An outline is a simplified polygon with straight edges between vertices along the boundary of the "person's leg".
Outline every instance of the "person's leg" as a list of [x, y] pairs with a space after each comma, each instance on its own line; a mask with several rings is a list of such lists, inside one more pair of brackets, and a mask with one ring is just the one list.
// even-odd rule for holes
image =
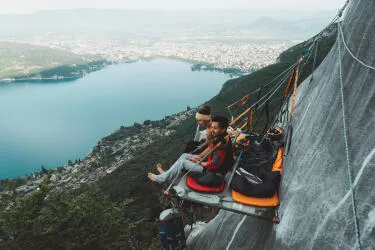
[[165, 172], [161, 163], [157, 163], [156, 167], [158, 172], [161, 174], [163, 174]]
[[180, 157], [169, 169], [162, 174], [158, 175], [155, 176], [155, 181], [162, 183], [168, 181], [172, 181], [175, 177], [179, 175], [182, 169], [189, 170], [195, 172], [202, 172], [204, 168], [200, 165], [196, 163], [192, 162], [186, 159], [196, 156], [194, 155], [186, 153], [185, 153], [180, 156]]

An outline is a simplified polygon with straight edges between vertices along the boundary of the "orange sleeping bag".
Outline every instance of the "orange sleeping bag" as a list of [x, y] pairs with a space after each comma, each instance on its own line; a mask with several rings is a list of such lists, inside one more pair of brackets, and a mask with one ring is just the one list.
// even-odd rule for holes
[[[276, 192], [272, 197], [265, 198], [261, 198], [246, 196], [236, 191], [232, 190], [232, 199], [237, 202], [248, 205], [258, 206], [265, 207], [273, 207], [278, 205], [279, 203], [278, 196]], [[284, 148], [282, 147], [278, 149], [278, 153], [276, 159], [273, 164], [272, 169], [272, 171], [279, 171], [281, 175], [282, 173], [282, 169], [283, 157], [282, 159]]]

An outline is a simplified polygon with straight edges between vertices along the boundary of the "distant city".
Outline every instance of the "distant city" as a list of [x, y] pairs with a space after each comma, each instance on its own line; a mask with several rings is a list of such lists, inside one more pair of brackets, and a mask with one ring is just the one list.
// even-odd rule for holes
[[[169, 58], [191, 62], [194, 70], [198, 69], [217, 70], [237, 74], [248, 73], [276, 62], [277, 58], [281, 52], [315, 34], [326, 25], [333, 15], [330, 11], [322, 12], [278, 11], [237, 10], [205, 11], [140, 11], [76, 9], [74, 10], [44, 11], [28, 15], [0, 15], [0, 41], [22, 42], [28, 44], [44, 46], [54, 49], [60, 49], [81, 56], [98, 56], [111, 62], [118, 63], [123, 63], [156, 58]], [[13, 65], [14, 57], [3, 61], [3, 65], [15, 68], [21, 65]], [[33, 62], [24, 67], [35, 68], [39, 62]], [[60, 64], [56, 60], [55, 65]], [[43, 70], [48, 66], [44, 65]]]
[[218, 70], [226, 70], [235, 69], [239, 72], [246, 73], [253, 71], [275, 62], [280, 53], [291, 46], [297, 41], [279, 40], [265, 42], [257, 41], [237, 42], [231, 43], [219, 41], [195, 41], [191, 40], [185, 41], [181, 41], [169, 39], [165, 39], [157, 41], [144, 39], [140, 40], [130, 40], [125, 42], [116, 40], [99, 40], [95, 39], [71, 37], [64, 35], [57, 35], [55, 36], [41, 36], [23, 41], [18, 41], [42, 46], [46, 46], [50, 48], [66, 50], [79, 55], [101, 55], [104, 59], [116, 63], [120, 63], [157, 58], [171, 58], [181, 60], [188, 61], [194, 64], [203, 64], [202, 69], [209, 67]]

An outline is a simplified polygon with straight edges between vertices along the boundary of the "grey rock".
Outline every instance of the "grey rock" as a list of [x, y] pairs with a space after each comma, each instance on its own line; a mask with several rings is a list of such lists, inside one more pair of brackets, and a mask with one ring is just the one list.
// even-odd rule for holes
[[[341, 59], [338, 52], [338, 40], [335, 45], [314, 74], [314, 79], [310, 84], [308, 79], [299, 86], [295, 110], [295, 116], [292, 121], [294, 131], [291, 149], [283, 165], [283, 178], [281, 187], [280, 224], [276, 225], [269, 222], [254, 218], [222, 211], [190, 242], [189, 249], [359, 249], [358, 240], [360, 240], [361, 249], [375, 249], [375, 193], [373, 189], [375, 171], [375, 71], [365, 67], [353, 59], [341, 43]], [[361, 1], [350, 1], [342, 26], [346, 43], [355, 56], [371, 66], [375, 66], [375, 0], [363, 0]], [[339, 63], [340, 59], [342, 63], [342, 68], [344, 103], [347, 129], [343, 129], [343, 108], [341, 102]], [[349, 171], [347, 162], [346, 145], [344, 137], [345, 131], [348, 139]], [[351, 192], [351, 185], [348, 174], [351, 173], [354, 193]], [[357, 235], [355, 226], [356, 222], [359, 230]], [[352, 193], [354, 197], [353, 205]]]

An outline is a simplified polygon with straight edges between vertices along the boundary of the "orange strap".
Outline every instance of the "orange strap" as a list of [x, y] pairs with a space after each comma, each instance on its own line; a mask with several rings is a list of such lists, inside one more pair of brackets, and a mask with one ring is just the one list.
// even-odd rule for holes
[[272, 171], [279, 171], [281, 175], [282, 174], [282, 170], [283, 158], [284, 147], [280, 147], [278, 150], [277, 156], [276, 159], [273, 164], [271, 172]]
[[249, 94], [245, 96], [246, 97], [241, 98], [245, 100], [239, 105], [238, 106], [235, 112], [235, 114], [237, 114], [240, 108], [244, 106], [250, 99], [250, 95]]
[[239, 102], [242, 102], [240, 106], [243, 106], [250, 98], [250, 94], [248, 94], [246, 95], [233, 103], [227, 106], [226, 108], [230, 108], [232, 107]]
[[240, 106], [242, 106], [247, 103], [250, 99], [250, 95], [249, 94], [245, 96], [245, 100], [242, 102]]
[[287, 83], [286, 90], [285, 88], [284, 94], [284, 98], [286, 97], [288, 92], [289, 92], [289, 90], [293, 77], [293, 76], [295, 72], [295, 68], [292, 72], [292, 74], [291, 74]]
[[234, 119], [229, 125], [232, 125], [237, 121], [248, 112], [252, 109], [249, 108], [247, 109], [241, 114]]
[[237, 101], [227, 106], [226, 108], [230, 108], [240, 101], [241, 100], [237, 100]]
[[240, 130], [244, 130], [242, 129], [245, 128], [247, 125], [248, 121], [246, 119], [245, 121], [239, 128]]
[[296, 74], [294, 84], [294, 88], [293, 93], [292, 100], [291, 115], [290, 113], [291, 117], [292, 118], [293, 118], [294, 112], [294, 107], [296, 99], [297, 83], [298, 83], [299, 71], [299, 64], [296, 69]]
[[231, 108], [232, 107], [239, 102], [244, 100], [246, 96], [243, 97], [239, 99], [233, 103], [227, 106], [227, 108]]

